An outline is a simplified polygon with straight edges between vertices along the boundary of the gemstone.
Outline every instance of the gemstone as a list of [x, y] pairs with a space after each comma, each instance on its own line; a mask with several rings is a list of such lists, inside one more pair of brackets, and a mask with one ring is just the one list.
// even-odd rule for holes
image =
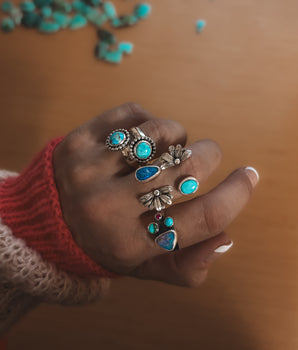
[[53, 1], [54, 0], [34, 0], [34, 4], [38, 7], [41, 8], [45, 6], [49, 6]]
[[149, 16], [151, 11], [151, 6], [149, 4], [145, 3], [139, 3], [135, 8], [134, 12], [137, 17], [141, 19], [143, 19]]
[[25, 12], [21, 20], [21, 24], [26, 27], [29, 28], [33, 28], [37, 27], [41, 24], [42, 20], [41, 16], [34, 12]]
[[87, 25], [87, 19], [83, 16], [81, 14], [77, 14], [75, 15], [74, 15], [69, 24], [69, 28], [73, 30], [79, 29]]
[[52, 16], [56, 23], [57, 22], [59, 24], [62, 29], [67, 27], [71, 19], [70, 18], [70, 17], [65, 14], [61, 12], [55, 11]]
[[186, 195], [194, 193], [198, 188], [198, 181], [194, 178], [187, 178], [181, 182], [179, 186], [180, 191], [181, 193]]
[[4, 1], [1, 5], [1, 10], [6, 13], [10, 13], [13, 8], [13, 3], [9, 1]]
[[146, 141], [139, 141], [135, 147], [135, 152], [136, 156], [140, 159], [145, 159], [149, 157], [152, 153], [152, 148], [150, 144]]
[[105, 42], [99, 42], [96, 46], [95, 50], [95, 54], [97, 58], [102, 59], [104, 59], [108, 51], [109, 45]]
[[[62, 0], [51, 0], [53, 1], [53, 5], [52, 6], [53, 10], [62, 12], [67, 13], [71, 12], [72, 10], [72, 5], [69, 3]], [[43, 5], [41, 7], [45, 6], [47, 5]]]
[[175, 231], [171, 230], [166, 232], [165, 233], [158, 236], [155, 241], [160, 247], [169, 251], [173, 250], [175, 246], [176, 242], [176, 235]]
[[196, 25], [196, 29], [197, 33], [199, 33], [204, 29], [206, 25], [206, 21], [202, 19], [198, 19], [200, 20], [197, 20]]
[[39, 31], [45, 33], [52, 33], [57, 32], [60, 28], [59, 24], [55, 22], [48, 22], [42, 21], [39, 26]]
[[162, 215], [158, 213], [155, 215], [155, 219], [157, 220], [161, 220], [162, 219]]
[[107, 52], [104, 58], [106, 62], [107, 61], [108, 62], [117, 64], [121, 62], [122, 58], [122, 53], [120, 51], [116, 50], [115, 51], [111, 51]]
[[158, 166], [152, 165], [148, 165], [150, 166], [146, 166], [138, 168], [135, 173], [136, 177], [138, 181], [150, 181], [160, 173], [160, 170]]
[[159, 227], [157, 223], [151, 223], [150, 225], [149, 223], [148, 229], [149, 233], [154, 234], [158, 232], [159, 231]]
[[110, 137], [110, 143], [113, 145], [118, 145], [122, 143], [125, 138], [125, 134], [124, 133], [120, 131], [117, 131], [113, 133]]
[[7, 17], [5, 18], [3, 18], [1, 22], [1, 27], [2, 31], [6, 32], [10, 32], [15, 28], [15, 24], [13, 20], [11, 18]]
[[36, 8], [34, 3], [30, 1], [25, 1], [20, 4], [21, 11], [22, 10], [24, 12], [31, 12], [35, 10], [35, 8]]
[[165, 226], [169, 227], [169, 228], [173, 226], [174, 224], [173, 218], [171, 217], [167, 217], [164, 221]]
[[74, 0], [72, 3], [72, 7], [75, 11], [80, 13], [84, 13], [86, 9], [86, 5], [85, 2], [78, 0]]
[[51, 7], [47, 6], [43, 7], [42, 6], [41, 12], [43, 16], [47, 18], [50, 17], [51, 17], [52, 13], [52, 11]]
[[112, 2], [111, 2], [108, 1], [103, 4], [104, 11], [108, 18], [111, 19], [116, 18], [117, 16], [116, 10], [115, 7]]
[[129, 42], [120, 42], [118, 48], [122, 53], [127, 54], [131, 54], [133, 50], [133, 44]]
[[99, 38], [105, 42], [106, 42], [111, 45], [116, 43], [117, 41], [116, 37], [112, 33], [107, 30], [99, 28], [97, 32]]

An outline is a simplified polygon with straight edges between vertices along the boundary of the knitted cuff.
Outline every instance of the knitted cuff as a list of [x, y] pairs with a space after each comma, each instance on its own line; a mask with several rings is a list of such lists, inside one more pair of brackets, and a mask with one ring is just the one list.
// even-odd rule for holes
[[89, 257], [83, 251], [75, 242], [72, 235], [64, 221], [60, 204], [58, 191], [55, 183], [52, 160], [53, 153], [56, 146], [62, 141], [63, 137], [59, 137], [50, 141], [41, 152], [37, 154], [29, 165], [19, 176], [6, 178], [0, 185], [0, 211], [2, 222], [10, 228], [15, 236], [24, 240], [29, 247], [39, 252], [44, 259], [55, 264], [59, 268], [65, 271], [81, 275], [91, 275], [109, 277], [119, 277], [120, 275], [109, 271], [100, 266]]

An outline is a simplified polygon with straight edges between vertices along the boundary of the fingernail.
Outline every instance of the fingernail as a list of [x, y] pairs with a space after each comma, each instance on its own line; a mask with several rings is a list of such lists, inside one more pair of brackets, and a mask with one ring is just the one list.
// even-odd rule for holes
[[220, 246], [213, 251], [216, 253], [224, 253], [228, 251], [233, 245], [233, 241], [230, 242], [230, 243], [223, 245]]
[[259, 180], [259, 175], [256, 169], [252, 167], [246, 167], [245, 170], [251, 182], [253, 187], [255, 187]]

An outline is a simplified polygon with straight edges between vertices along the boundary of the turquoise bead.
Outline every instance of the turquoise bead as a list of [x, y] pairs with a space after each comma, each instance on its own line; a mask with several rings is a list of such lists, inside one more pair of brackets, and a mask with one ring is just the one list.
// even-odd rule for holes
[[47, 6], [43, 7], [42, 6], [41, 13], [45, 18], [48, 18], [52, 16], [52, 11], [51, 7]]
[[113, 19], [117, 17], [117, 15], [115, 7], [112, 2], [111, 2], [108, 1], [103, 4], [103, 8], [105, 13], [109, 19]]
[[21, 11], [22, 10], [24, 12], [31, 12], [35, 10], [35, 8], [36, 8], [34, 3], [29, 1], [25, 1], [20, 4]]
[[117, 40], [113, 33], [112, 33], [107, 30], [99, 28], [97, 32], [99, 38], [105, 42], [106, 42], [111, 45], [115, 44], [117, 41]]
[[155, 241], [160, 247], [166, 250], [170, 251], [174, 249], [176, 241], [176, 236], [175, 231], [171, 230], [157, 237]]
[[108, 44], [105, 42], [102, 41], [100, 42], [96, 45], [95, 52], [96, 57], [100, 59], [104, 59], [107, 53], [109, 48], [109, 44]]
[[196, 179], [192, 178], [190, 179], [186, 179], [181, 182], [179, 188], [181, 192], [181, 193], [186, 195], [194, 193], [198, 188], [198, 182]]
[[21, 20], [21, 23], [24, 27], [29, 28], [35, 28], [39, 26], [41, 24], [42, 20], [41, 16], [34, 12], [25, 12]]
[[167, 217], [164, 221], [165, 226], [169, 227], [169, 228], [173, 226], [174, 224], [173, 218], [169, 217]]
[[107, 52], [104, 58], [106, 62], [117, 64], [121, 62], [122, 60], [122, 53], [120, 51], [116, 50], [117, 51], [111, 51]]
[[151, 223], [150, 225], [149, 223], [148, 230], [150, 234], [154, 234], [158, 232], [159, 231], [159, 227], [157, 223]]
[[201, 19], [199, 20], [197, 20], [196, 25], [196, 31], [199, 33], [204, 29], [206, 25], [206, 21]]
[[133, 44], [129, 42], [120, 42], [118, 46], [118, 51], [119, 49], [122, 53], [127, 54], [131, 54], [133, 50]]
[[16, 7], [12, 9], [10, 13], [11, 17], [16, 25], [20, 25], [22, 20], [23, 14], [21, 10], [18, 8]]
[[140, 159], [145, 159], [149, 157], [152, 153], [152, 149], [151, 145], [147, 142], [143, 141], [140, 141], [135, 147], [135, 152], [136, 156]]
[[87, 25], [87, 19], [83, 16], [79, 14], [77, 14], [73, 16], [74, 17], [70, 20], [69, 27], [72, 31], [73, 30], [79, 29]]
[[1, 27], [2, 31], [6, 32], [10, 32], [15, 28], [15, 24], [13, 20], [11, 18], [7, 17], [5, 18], [3, 18], [1, 22]]
[[86, 4], [82, 1], [78, 0], [74, 0], [76, 1], [73, 1], [72, 6], [73, 10], [74, 10], [80, 13], [84, 13], [86, 8]]
[[[69, 3], [62, 0], [52, 0], [53, 2], [52, 7], [54, 11], [59, 11], [64, 13], [68, 13], [72, 11], [72, 5]], [[48, 5], [44, 5], [42, 6], [46, 6]]]
[[125, 134], [123, 132], [117, 131], [119, 132], [114, 132], [110, 137], [110, 143], [113, 145], [118, 145], [122, 143], [125, 138]]
[[41, 8], [45, 6], [49, 6], [53, 1], [54, 0], [34, 0], [34, 4], [38, 7]]
[[149, 16], [151, 12], [151, 8], [150, 4], [144, 3], [139, 3], [135, 8], [134, 12], [137, 17], [141, 19], [143, 19]]
[[1, 10], [6, 13], [10, 13], [14, 7], [12, 2], [8, 1], [4, 1], [1, 5]]
[[69, 25], [71, 18], [65, 14], [57, 11], [58, 12], [54, 12], [52, 16], [55, 21], [55, 22], [59, 24], [60, 28], [64, 29], [65, 28]]
[[39, 31], [45, 33], [53, 33], [57, 32], [60, 28], [59, 24], [55, 22], [48, 22], [42, 21], [39, 26]]
[[141, 167], [136, 170], [135, 175], [138, 181], [142, 182], [145, 181], [149, 181], [156, 177], [160, 172], [160, 168], [158, 166], [152, 165], [147, 166]]

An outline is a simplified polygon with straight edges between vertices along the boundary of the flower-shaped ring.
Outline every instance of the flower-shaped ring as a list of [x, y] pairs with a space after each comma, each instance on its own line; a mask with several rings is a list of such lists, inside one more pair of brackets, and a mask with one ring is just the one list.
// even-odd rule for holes
[[173, 196], [172, 191], [173, 193], [173, 187], [169, 185], [162, 187], [158, 189], [156, 189], [140, 197], [139, 200], [144, 206], [149, 208], [151, 210], [155, 209], [156, 211], [160, 211], [164, 209], [166, 205], [171, 205], [172, 203]]

